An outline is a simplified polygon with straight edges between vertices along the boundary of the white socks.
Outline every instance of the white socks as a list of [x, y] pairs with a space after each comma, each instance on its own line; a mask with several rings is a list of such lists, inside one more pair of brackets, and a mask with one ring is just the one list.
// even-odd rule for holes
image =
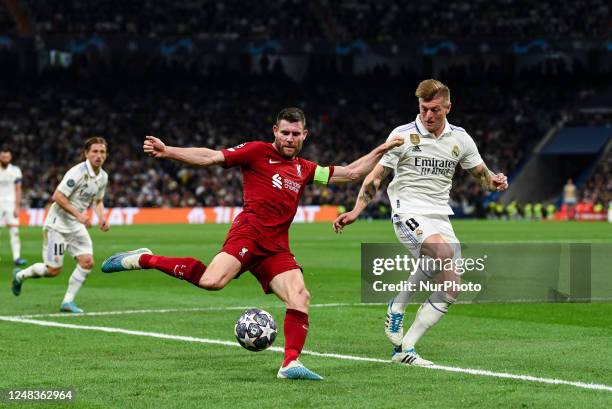
[[418, 341], [426, 332], [430, 328], [438, 322], [448, 311], [449, 306], [457, 300], [442, 291], [438, 291], [431, 294], [429, 298], [422, 304], [418, 310], [414, 321], [402, 340], [402, 350], [412, 349]]
[[11, 250], [12, 250], [13, 260], [15, 261], [20, 258], [20, 252], [21, 248], [20, 243], [19, 232], [18, 227], [10, 227], [9, 230]]
[[81, 266], [77, 265], [71, 276], [69, 280], [68, 287], [62, 303], [66, 303], [73, 302], [76, 295], [78, 293], [87, 277], [91, 271], [82, 268]]
[[[419, 291], [419, 284], [428, 280], [434, 277], [437, 272], [435, 271], [425, 271], [420, 267], [416, 269], [414, 274], [410, 276], [408, 281], [415, 289], [415, 291], [405, 290], [400, 292], [394, 299], [393, 303], [391, 307], [392, 312], [399, 313], [404, 313], [409, 301], [412, 294]], [[432, 260], [431, 258], [426, 256], [422, 258], [424, 261], [428, 260]], [[423, 266], [427, 265], [426, 262]]]
[[38, 278], [43, 277], [47, 275], [47, 266], [43, 263], [36, 263], [25, 269], [21, 271], [17, 275], [17, 279], [21, 281], [31, 278]]

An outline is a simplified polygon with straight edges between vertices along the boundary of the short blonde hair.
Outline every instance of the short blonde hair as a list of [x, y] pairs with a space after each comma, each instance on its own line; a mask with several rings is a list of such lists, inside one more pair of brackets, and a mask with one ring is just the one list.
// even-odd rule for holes
[[418, 98], [422, 99], [427, 102], [432, 100], [437, 97], [442, 97], [445, 105], [450, 104], [450, 89], [446, 85], [439, 81], [434, 79], [427, 79], [420, 82], [416, 90], [415, 95]]

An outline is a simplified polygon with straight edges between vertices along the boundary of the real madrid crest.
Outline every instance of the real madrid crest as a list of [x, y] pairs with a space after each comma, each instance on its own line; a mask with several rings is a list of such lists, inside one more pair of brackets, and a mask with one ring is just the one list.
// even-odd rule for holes
[[410, 134], [410, 140], [412, 144], [417, 145], [420, 143], [420, 138], [418, 134]]
[[455, 157], [459, 157], [460, 152], [459, 147], [458, 145], [454, 145], [453, 149], [452, 150], [452, 155]]

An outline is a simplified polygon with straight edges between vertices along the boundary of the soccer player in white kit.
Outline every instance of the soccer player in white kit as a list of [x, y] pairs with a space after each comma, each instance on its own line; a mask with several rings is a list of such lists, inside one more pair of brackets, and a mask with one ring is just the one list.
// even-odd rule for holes
[[0, 151], [0, 227], [8, 226], [9, 230], [10, 242], [11, 249], [15, 266], [19, 267], [24, 265], [28, 262], [20, 256], [21, 246], [18, 227], [19, 225], [19, 215], [22, 186], [22, 173], [19, 167], [12, 164], [12, 152], [8, 149], [2, 148]]
[[[332, 226], [338, 234], [347, 225], [353, 223], [372, 200], [384, 179], [394, 170], [395, 174], [387, 189], [392, 209], [392, 220], [397, 238], [414, 256], [435, 261], [424, 265], [434, 266], [436, 261], [455, 260], [461, 257], [459, 243], [448, 218], [453, 212], [448, 204], [453, 175], [458, 163], [479, 181], [485, 190], [502, 192], [508, 188], [507, 178], [503, 173], [495, 174], [489, 170], [483, 161], [473, 140], [464, 129], [447, 123], [446, 117], [451, 108], [450, 91], [446, 85], [434, 79], [427, 79], [418, 84], [416, 93], [419, 103], [419, 114], [413, 122], [395, 128], [390, 134], [404, 136], [404, 144], [387, 152], [364, 181], [354, 208], [338, 217]], [[452, 289], [448, 291], [434, 291], [421, 306], [409, 330], [403, 335], [404, 312], [413, 292], [408, 290], [401, 292], [389, 302], [385, 327], [385, 333], [394, 346], [392, 361], [400, 364], [426, 366], [433, 363], [420, 357], [414, 348], [418, 340], [447, 313], [449, 306], [455, 302], [459, 292]], [[417, 290], [420, 282], [433, 279], [440, 283], [449, 282], [460, 283], [460, 275], [447, 263], [437, 263], [448, 270], [435, 271], [435, 267], [417, 268], [408, 280], [413, 284]]]
[[108, 180], [108, 174], [101, 168], [107, 156], [107, 143], [103, 137], [92, 137], [86, 141], [83, 152], [85, 160], [71, 168], [65, 175], [53, 194], [54, 202], [50, 208], [43, 227], [43, 263], [39, 262], [23, 270], [15, 272], [12, 285], [13, 294], [19, 296], [24, 281], [31, 278], [54, 277], [60, 273], [63, 264], [64, 252], [67, 251], [76, 259], [77, 265], [69, 280], [68, 287], [60, 307], [61, 312], [79, 313], [84, 312], [74, 304], [74, 299], [93, 267], [93, 243], [87, 230], [92, 224], [92, 220], [87, 214], [87, 209], [93, 204], [93, 209], [100, 221], [99, 226], [103, 232], [108, 231], [109, 226], [103, 215], [103, 199]]

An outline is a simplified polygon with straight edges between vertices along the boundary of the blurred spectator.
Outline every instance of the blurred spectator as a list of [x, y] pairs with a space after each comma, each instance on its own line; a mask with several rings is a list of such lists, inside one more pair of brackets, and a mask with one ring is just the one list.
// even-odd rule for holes
[[[300, 84], [281, 76], [238, 74], [230, 70], [220, 70], [204, 77], [178, 73], [154, 75], [144, 69], [141, 78], [99, 75], [91, 80], [76, 71], [43, 72], [35, 81], [7, 84], [0, 92], [4, 105], [0, 112], [0, 138], [14, 147], [15, 162], [24, 170], [25, 205], [43, 206], [67, 168], [77, 161], [83, 139], [95, 134], [102, 135], [109, 141], [109, 158], [106, 165], [110, 177], [106, 206], [209, 206], [242, 204], [241, 180], [238, 171], [223, 172], [219, 169], [185, 168], [176, 163], [149, 159], [142, 154], [142, 139], [147, 134], [159, 136], [169, 144], [221, 148], [252, 140], [272, 140], [271, 128], [277, 111], [287, 106], [300, 106], [307, 113], [307, 127], [311, 131], [301, 156], [323, 164], [347, 164], [384, 140], [395, 126], [413, 121], [418, 112], [416, 99], [411, 95], [421, 78], [405, 73], [392, 77], [376, 70], [353, 76], [345, 74], [342, 82], [312, 73]], [[492, 72], [458, 80], [442, 72], [442, 80], [449, 76], [453, 105], [449, 121], [466, 129], [475, 140], [484, 159], [492, 170], [510, 175], [569, 103], [574, 103], [577, 90], [585, 88], [578, 82], [559, 89], [557, 78], [527, 72], [510, 82], [498, 81], [498, 73], [494, 67]], [[465, 171], [457, 169], [450, 202], [458, 216], [484, 216], [481, 200], [486, 193]], [[351, 208], [357, 196], [359, 183], [348, 186], [313, 187], [306, 190], [302, 204], [340, 204]], [[384, 217], [388, 198], [382, 188], [374, 205], [369, 207], [365, 217]]]
[[554, 38], [562, 37], [575, 39], [602, 38], [609, 34], [610, 4], [604, 0], [539, 0], [506, 0], [502, 4], [485, 0], [455, 1], [440, 3], [416, 2], [401, 0], [279, 0], [275, 1], [201, 0], [162, 2], [151, 0], [87, 0], [83, 1], [25, 0], [25, 7], [40, 34], [80, 34], [125, 33], [149, 37], [176, 36], [193, 36], [203, 38], [296, 38], [314, 41], [324, 39], [335, 41], [372, 40], [446, 40], [454, 38], [506, 38], [510, 32], [517, 39]]
[[591, 176], [582, 186], [580, 190], [579, 198], [582, 203], [586, 203], [594, 206], [599, 204], [603, 206], [612, 201], [612, 151], [609, 151], [606, 157], [601, 160], [593, 172]]

